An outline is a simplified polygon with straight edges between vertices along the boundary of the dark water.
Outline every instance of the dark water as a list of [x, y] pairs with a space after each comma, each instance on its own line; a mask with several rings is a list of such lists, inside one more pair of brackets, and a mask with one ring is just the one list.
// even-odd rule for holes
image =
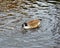
[[[21, 10], [23, 13], [11, 11], [7, 12], [0, 12], [0, 48], [60, 48], [60, 38], [59, 40], [60, 36], [60, 34], [59, 36], [60, 32], [59, 34], [60, 30], [60, 22], [59, 24], [60, 20], [60, 16], [59, 18], [60, 12], [59, 10], [60, 8], [57, 8], [60, 6], [56, 6], [59, 4], [55, 4], [44, 2], [37, 2], [37, 4], [33, 4], [33, 6], [36, 8], [28, 8], [27, 10], [23, 9]], [[42, 19], [41, 26], [40, 28], [29, 30], [23, 30], [21, 27], [22, 23], [27, 21], [35, 19], [39, 19], [40, 17]]]

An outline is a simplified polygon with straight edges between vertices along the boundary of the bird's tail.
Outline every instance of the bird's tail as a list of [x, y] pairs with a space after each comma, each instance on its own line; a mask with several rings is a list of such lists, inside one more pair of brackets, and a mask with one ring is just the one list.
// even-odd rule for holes
[[42, 19], [38, 19], [41, 21], [42, 21]]

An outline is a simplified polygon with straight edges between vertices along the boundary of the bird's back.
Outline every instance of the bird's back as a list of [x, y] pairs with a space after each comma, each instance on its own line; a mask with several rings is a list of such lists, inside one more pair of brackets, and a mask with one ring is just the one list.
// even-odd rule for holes
[[31, 28], [35, 28], [38, 27], [39, 23], [40, 25], [40, 20], [31, 20], [33, 21], [29, 21], [28, 23]]

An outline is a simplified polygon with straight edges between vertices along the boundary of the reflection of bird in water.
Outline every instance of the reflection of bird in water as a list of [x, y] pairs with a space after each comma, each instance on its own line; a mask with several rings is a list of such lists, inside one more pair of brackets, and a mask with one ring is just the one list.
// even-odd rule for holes
[[22, 26], [24, 29], [31, 29], [39, 27], [40, 23], [41, 23], [42, 19], [35, 19], [37, 20], [32, 20], [28, 22], [23, 23]]

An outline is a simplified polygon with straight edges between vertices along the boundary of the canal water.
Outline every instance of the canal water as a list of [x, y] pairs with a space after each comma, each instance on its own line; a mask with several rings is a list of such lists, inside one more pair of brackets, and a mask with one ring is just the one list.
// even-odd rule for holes
[[[60, 36], [60, 32], [59, 34], [60, 28], [60, 22], [59, 24], [60, 20], [60, 15], [59, 17], [60, 13], [60, 8], [59, 7], [60, 5], [58, 4], [56, 4], [44, 2], [37, 1], [36, 4], [32, 4], [32, 7], [28, 7], [28, 5], [26, 5], [24, 6], [28, 8], [26, 9], [27, 8], [23, 9], [22, 9], [18, 11], [14, 11], [12, 10], [13, 11], [4, 12], [0, 12], [0, 48], [60, 48], [60, 38], [59, 40]], [[33, 29], [29, 30], [24, 30], [21, 25], [25, 22], [35, 19], [40, 19], [41, 18], [42, 19], [41, 23], [40, 28]]]

